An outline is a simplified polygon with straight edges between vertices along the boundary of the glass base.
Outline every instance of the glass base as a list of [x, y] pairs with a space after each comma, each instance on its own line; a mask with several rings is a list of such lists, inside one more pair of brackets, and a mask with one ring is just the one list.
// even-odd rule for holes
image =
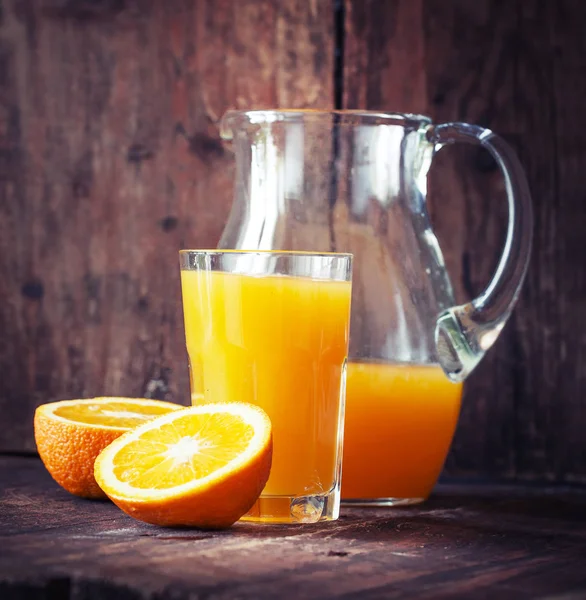
[[313, 523], [336, 520], [339, 515], [339, 492], [336, 491], [326, 495], [304, 496], [261, 496], [256, 502], [252, 509], [242, 517], [241, 521], [261, 523], [281, 523], [286, 524]]
[[353, 507], [394, 507], [414, 505], [424, 502], [427, 499], [423, 497], [407, 498], [397, 498], [392, 497], [388, 498], [360, 499], [342, 499], [342, 506]]

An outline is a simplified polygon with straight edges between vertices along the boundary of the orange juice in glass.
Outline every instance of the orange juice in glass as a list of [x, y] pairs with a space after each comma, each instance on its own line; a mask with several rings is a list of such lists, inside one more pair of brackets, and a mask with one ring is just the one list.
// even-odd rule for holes
[[339, 513], [341, 457], [351, 290], [351, 256], [344, 254], [316, 254], [288, 252], [181, 251], [180, 256], [183, 306], [193, 403], [241, 401], [259, 405], [269, 414], [273, 428], [273, 459], [270, 477], [259, 499], [245, 519], [272, 522], [312, 522], [336, 519]]
[[428, 497], [441, 471], [454, 434], [460, 409], [462, 384], [450, 382], [438, 365], [397, 364], [349, 361], [347, 372], [347, 389], [342, 498], [356, 504], [397, 505], [421, 502]]

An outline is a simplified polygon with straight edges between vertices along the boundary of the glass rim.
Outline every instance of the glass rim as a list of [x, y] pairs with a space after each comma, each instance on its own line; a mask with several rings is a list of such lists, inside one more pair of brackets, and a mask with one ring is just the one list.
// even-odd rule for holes
[[277, 250], [248, 250], [226, 249], [181, 249], [178, 254], [182, 255], [197, 254], [210, 256], [217, 255], [217, 256], [233, 254], [250, 255], [293, 256], [323, 258], [353, 258], [353, 253], [335, 252], [324, 252]]
[[387, 111], [376, 111], [352, 109], [302, 109], [284, 108], [282, 109], [257, 109], [251, 110], [229, 109], [222, 115], [220, 128], [222, 137], [227, 140], [231, 139], [230, 132], [234, 126], [246, 120], [250, 125], [261, 124], [268, 124], [280, 122], [289, 122], [293, 123], [333, 116], [337, 116], [349, 123], [358, 122], [362, 124], [415, 126], [420, 127], [432, 124], [432, 119], [426, 115], [414, 113]]

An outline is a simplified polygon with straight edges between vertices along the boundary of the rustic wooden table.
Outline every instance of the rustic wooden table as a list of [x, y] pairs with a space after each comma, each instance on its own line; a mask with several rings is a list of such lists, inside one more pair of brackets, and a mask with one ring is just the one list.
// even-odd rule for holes
[[108, 502], [85, 501], [72, 497], [55, 485], [37, 458], [0, 456], [0, 599], [7, 600], [16, 598], [55, 600], [233, 598], [414, 598], [586, 598], [586, 491], [581, 489], [475, 485], [442, 485], [424, 506], [401, 509], [346, 509], [338, 522], [321, 525], [289, 526], [258, 526], [238, 524], [228, 531], [218, 532], [158, 528], [132, 520]]

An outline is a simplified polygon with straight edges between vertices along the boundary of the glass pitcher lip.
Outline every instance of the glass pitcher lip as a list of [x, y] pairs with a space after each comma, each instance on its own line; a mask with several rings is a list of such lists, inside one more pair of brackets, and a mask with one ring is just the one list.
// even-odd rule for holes
[[432, 123], [431, 118], [425, 115], [410, 113], [393, 112], [347, 109], [294, 109], [287, 108], [281, 109], [228, 110], [221, 119], [220, 132], [223, 139], [230, 140], [235, 127], [244, 122], [252, 125], [266, 123], [274, 123], [278, 122], [293, 123], [336, 115], [342, 119], [342, 123], [346, 122], [350, 124], [375, 125], [393, 124], [405, 126], [417, 126], [428, 125]]
[[178, 254], [185, 254], [194, 253], [211, 255], [234, 254], [245, 254], [249, 255], [254, 254], [291, 255], [295, 255], [309, 257], [327, 257], [352, 258], [354, 254], [345, 252], [320, 252], [308, 251], [286, 250], [251, 250], [229, 249], [181, 249]]

